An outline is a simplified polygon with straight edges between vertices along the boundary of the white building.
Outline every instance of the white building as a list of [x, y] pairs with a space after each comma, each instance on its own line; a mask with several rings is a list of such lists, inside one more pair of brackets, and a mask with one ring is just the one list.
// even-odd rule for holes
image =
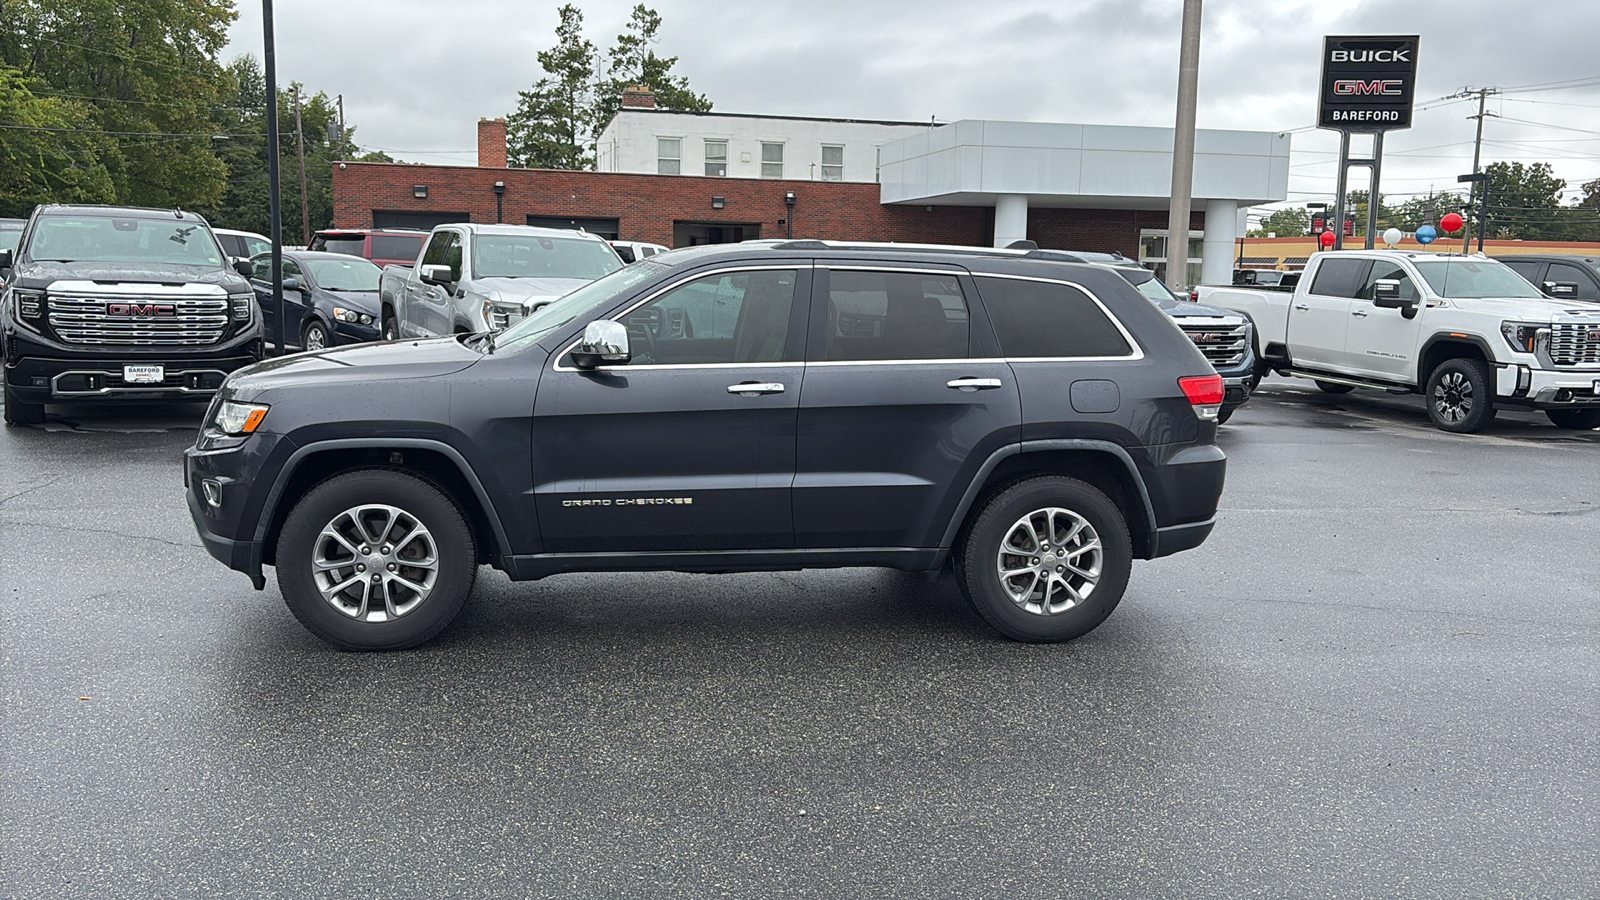
[[920, 123], [717, 113], [690, 113], [655, 109], [652, 93], [634, 88], [623, 95], [623, 107], [596, 139], [596, 170], [601, 172], [873, 183], [877, 180], [878, 148], [887, 143], [933, 130], [933, 123]]
[[[880, 148], [881, 200], [884, 204], [982, 206], [995, 208], [994, 242], [997, 247], [1028, 237], [1029, 208], [1165, 210], [1169, 207], [1174, 131], [1167, 128], [963, 120], [889, 143]], [[1284, 133], [1208, 130], [1196, 131], [1192, 189], [1193, 209], [1205, 211], [1205, 231], [1191, 231], [1191, 249], [1185, 262], [1202, 266], [1186, 282], [1228, 283], [1245, 212], [1251, 206], [1287, 198], [1290, 137]], [[1164, 271], [1167, 260], [1166, 228], [1141, 230], [1141, 262]]]

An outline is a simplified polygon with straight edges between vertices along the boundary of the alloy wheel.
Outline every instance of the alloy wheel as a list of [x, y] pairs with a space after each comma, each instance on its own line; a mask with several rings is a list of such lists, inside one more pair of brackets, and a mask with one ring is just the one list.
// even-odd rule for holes
[[320, 351], [326, 349], [326, 342], [324, 333], [320, 327], [313, 326], [307, 330], [305, 341], [305, 350], [312, 351]]
[[386, 622], [402, 617], [426, 601], [439, 578], [439, 551], [432, 535], [417, 517], [393, 505], [372, 504], [348, 508], [327, 523], [314, 541], [311, 562], [314, 582], [324, 601], [344, 615], [363, 622]]
[[1082, 515], [1067, 509], [1052, 507], [1031, 512], [1016, 521], [1006, 532], [997, 555], [997, 574], [1001, 587], [1014, 604], [1025, 611], [1039, 615], [1056, 615], [1086, 603], [1100, 582], [1105, 550], [1097, 532]]
[[1458, 423], [1471, 414], [1474, 399], [1471, 381], [1463, 372], [1451, 371], [1444, 374], [1435, 387], [1433, 400], [1438, 417], [1443, 421], [1449, 423]]

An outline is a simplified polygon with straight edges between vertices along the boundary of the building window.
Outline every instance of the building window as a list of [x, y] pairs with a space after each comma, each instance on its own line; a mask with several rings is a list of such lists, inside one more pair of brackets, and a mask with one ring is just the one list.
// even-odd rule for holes
[[658, 138], [658, 174], [665, 174], [674, 175], [681, 174], [681, 140], [677, 138]]
[[784, 177], [783, 166], [784, 144], [780, 142], [761, 142], [761, 177], [778, 179]]
[[724, 140], [705, 140], [704, 145], [705, 167], [705, 176], [725, 177], [727, 173], [727, 162], [728, 142]]
[[822, 181], [843, 182], [844, 149], [843, 145], [822, 145], [821, 152], [822, 161], [821, 166]]
[[[1141, 231], [1139, 263], [1147, 268], [1153, 269], [1164, 283], [1167, 279], [1167, 272], [1170, 260], [1168, 233], [1165, 229], [1145, 229]], [[1200, 278], [1203, 232], [1191, 230], [1187, 251], [1184, 283], [1191, 286], [1199, 284]]]

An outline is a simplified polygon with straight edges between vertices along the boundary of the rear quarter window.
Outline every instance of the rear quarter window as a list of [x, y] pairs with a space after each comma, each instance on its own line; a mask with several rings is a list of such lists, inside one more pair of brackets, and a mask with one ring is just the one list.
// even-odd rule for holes
[[371, 237], [372, 259], [400, 259], [411, 261], [416, 259], [423, 243], [423, 235], [390, 235], [376, 234]]
[[1003, 355], [1009, 358], [1120, 357], [1133, 355], [1133, 348], [1117, 326], [1095, 300], [1080, 288], [1061, 283], [977, 276], [978, 290], [996, 333]]

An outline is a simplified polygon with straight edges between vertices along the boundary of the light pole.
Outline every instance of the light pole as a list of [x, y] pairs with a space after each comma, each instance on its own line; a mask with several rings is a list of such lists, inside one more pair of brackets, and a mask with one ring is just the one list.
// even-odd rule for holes
[[263, 0], [264, 56], [264, 75], [266, 83], [270, 234], [271, 240], [271, 294], [274, 307], [275, 355], [283, 355], [285, 344], [285, 321], [282, 279], [282, 230], [281, 215], [276, 76], [275, 69], [275, 49], [272, 0]]
[[[1187, 270], [1194, 158], [1195, 127], [1202, 5], [1201, 0], [1184, 0], [1180, 49], [1180, 62], [1169, 212], [1166, 283], [1175, 289], [1187, 286], [1188, 277]], [[1176, 272], [1173, 263], [1174, 247], [1180, 251]]]

